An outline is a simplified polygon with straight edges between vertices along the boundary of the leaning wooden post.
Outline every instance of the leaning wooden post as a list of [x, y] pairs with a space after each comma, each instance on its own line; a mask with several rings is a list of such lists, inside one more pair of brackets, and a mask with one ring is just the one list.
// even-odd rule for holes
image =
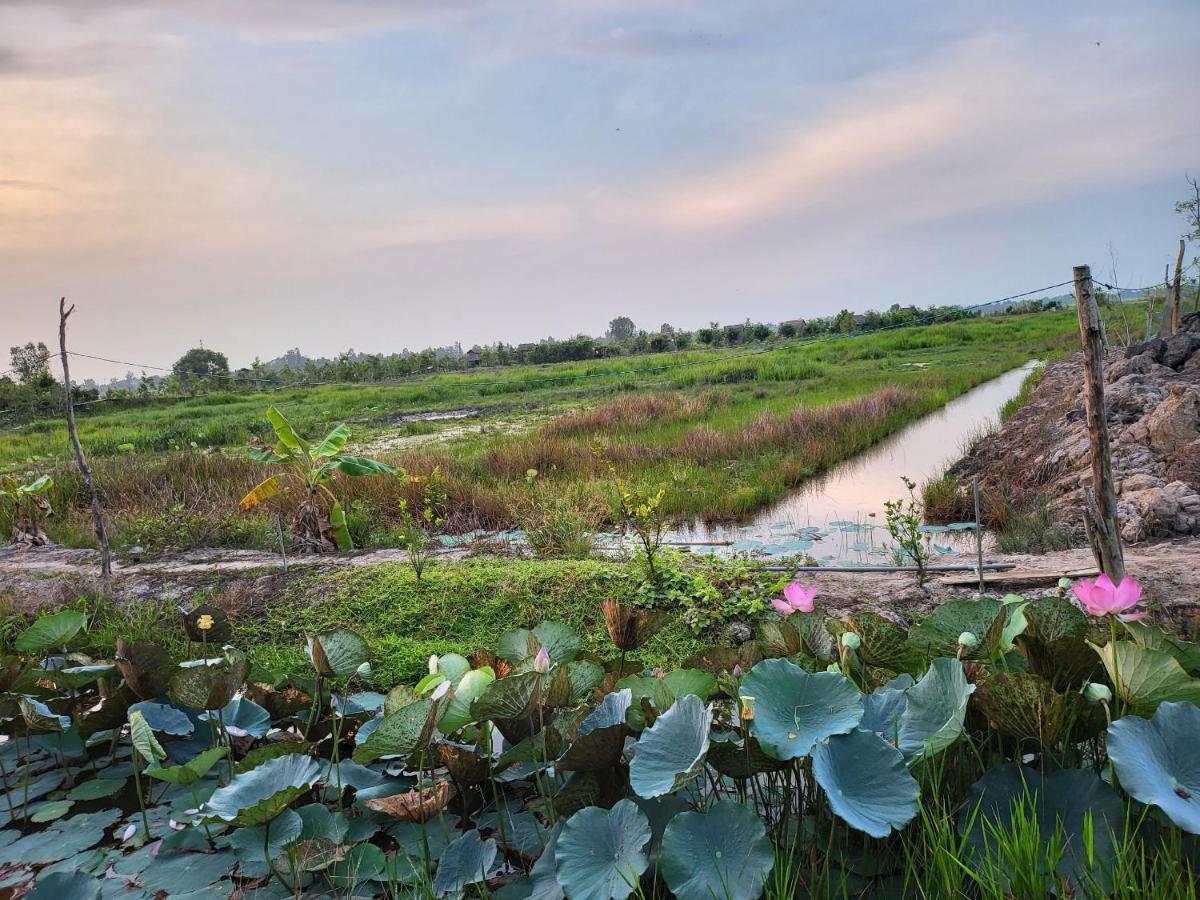
[[1118, 584], [1125, 574], [1116, 505], [1116, 495], [1111, 463], [1104, 392], [1104, 374], [1100, 316], [1094, 295], [1090, 267], [1085, 265], [1073, 268], [1074, 287], [1083, 353], [1083, 365], [1086, 415], [1091, 449], [1092, 487], [1085, 489], [1085, 525], [1098, 567]]
[[1170, 335], [1179, 331], [1181, 312], [1182, 269], [1185, 252], [1185, 240], [1181, 238], [1179, 242], [1179, 246], [1170, 300], [1171, 311], [1170, 322]]
[[101, 578], [103, 589], [110, 597], [112, 593], [111, 551], [104, 523], [98, 494], [96, 490], [91, 470], [78, 438], [73, 408], [72, 388], [66, 344], [66, 328], [68, 318], [75, 308], [73, 304], [68, 310], [65, 305], [65, 297], [60, 302], [60, 321], [59, 330], [61, 361], [63, 372], [67, 427], [77, 464], [90, 494], [92, 518], [100, 549], [101, 559]]
[[984, 593], [985, 589], [984, 567], [983, 538], [981, 516], [981, 494], [978, 476], [974, 476], [972, 481], [975, 519], [975, 532], [978, 578], [978, 590], [981, 597]]

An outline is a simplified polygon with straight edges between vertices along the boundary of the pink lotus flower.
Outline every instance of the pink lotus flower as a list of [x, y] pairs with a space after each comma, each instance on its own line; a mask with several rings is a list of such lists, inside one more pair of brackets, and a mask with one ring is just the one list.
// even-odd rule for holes
[[[1082, 579], [1072, 585], [1073, 591], [1086, 612], [1099, 617], [1124, 613], [1137, 605], [1141, 595], [1141, 587], [1134, 579], [1128, 576], [1124, 577], [1119, 585], [1114, 585], [1108, 574], [1101, 574], [1096, 580]], [[1123, 620], [1133, 620], [1143, 618], [1143, 612], [1119, 616]]]
[[771, 602], [775, 609], [785, 616], [797, 611], [812, 612], [814, 608], [814, 599], [818, 591], [817, 585], [806, 587], [799, 582], [791, 582], [784, 588], [784, 598], [772, 598]]

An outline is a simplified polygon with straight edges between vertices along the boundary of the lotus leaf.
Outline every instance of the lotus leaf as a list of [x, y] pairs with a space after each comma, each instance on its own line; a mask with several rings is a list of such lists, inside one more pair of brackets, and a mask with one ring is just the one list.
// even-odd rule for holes
[[1068, 734], [1075, 742], [1093, 737], [1105, 726], [1103, 710], [1099, 706], [1089, 703], [1078, 691], [1058, 692], [1043, 678], [1030, 672], [1007, 672], [987, 668], [975, 674], [977, 688], [975, 705], [1001, 734], [1020, 740], [1032, 740], [1049, 747], [1057, 747]]
[[783, 761], [808, 755], [816, 743], [831, 735], [848, 732], [857, 726], [863, 715], [863, 695], [841, 674], [832, 672], [810, 673], [784, 659], [769, 659], [759, 663], [742, 680], [741, 693], [755, 698], [755, 716], [751, 723], [751, 733], [766, 752]]
[[[1034, 770], [1013, 763], [990, 768], [971, 788], [958, 822], [960, 833], [965, 833], [977, 861], [997, 857], [996, 830], [1012, 830], [1012, 820], [1022, 804], [1038, 822], [1042, 841], [1047, 841], [1057, 827], [1061, 827], [1065, 843], [1064, 852], [1057, 866], [1057, 873], [1071, 881], [1076, 890], [1087, 897], [1092, 881], [1104, 886], [1108, 880], [1107, 866], [1113, 856], [1113, 834], [1121, 834], [1125, 819], [1124, 803], [1112, 788], [1087, 770], [1063, 769], [1045, 776]], [[1085, 824], [1090, 819], [1092, 836], [1085, 836]]]
[[987, 598], [972, 601], [948, 601], [937, 606], [928, 617], [910, 629], [908, 637], [910, 645], [932, 657], [955, 657], [959, 649], [958, 638], [965, 632], [975, 635], [979, 643], [965, 655], [967, 659], [991, 659], [1000, 652], [1005, 627], [1012, 608], [998, 600]]
[[101, 882], [84, 871], [57, 871], [39, 878], [33, 889], [25, 895], [28, 900], [98, 900], [101, 896]]
[[218, 712], [213, 711], [205, 712], [196, 717], [202, 721], [221, 721], [229, 734], [235, 737], [246, 737], [261, 738], [265, 736], [271, 725], [271, 715], [267, 710], [245, 697], [235, 697]]
[[734, 800], [722, 800], [713, 804], [706, 813], [686, 812], [675, 816], [666, 827], [662, 842], [661, 869], [670, 891], [680, 900], [711, 900], [714, 896], [733, 900], [753, 900], [759, 896], [774, 862], [774, 852], [763, 824], [756, 812]]
[[423, 699], [409, 705], [383, 718], [365, 741], [354, 750], [353, 757], [354, 762], [364, 765], [382, 757], [407, 756], [428, 743], [432, 734], [439, 706], [433, 700]]
[[1200, 708], [1190, 702], [1162, 702], [1150, 720], [1129, 714], [1113, 722], [1108, 729], [1108, 752], [1121, 786], [1140, 802], [1158, 807], [1180, 828], [1193, 834], [1200, 834], [1200, 735]]
[[1095, 648], [1120, 696], [1136, 715], [1151, 716], [1161, 702], [1184, 701], [1200, 705], [1200, 680], [1189, 676], [1176, 658], [1166, 651], [1141, 646], [1132, 641], [1120, 640]]
[[608, 768], [616, 764], [620, 759], [628, 730], [625, 719], [631, 700], [631, 693], [627, 689], [607, 694], [599, 705], [581, 723], [569, 748], [557, 761], [556, 768], [562, 771], [592, 771]]
[[918, 810], [919, 786], [908, 770], [902, 753], [875, 734], [860, 729], [844, 734], [834, 735], [813, 750], [813, 775], [826, 793], [832, 810], [850, 826], [877, 838], [884, 838], [894, 829], [900, 829], [915, 817]]
[[208, 820], [226, 822], [241, 826], [265, 824], [281, 813], [295, 800], [310, 790], [319, 778], [320, 766], [316, 761], [306, 756], [292, 754], [269, 760], [251, 771], [235, 776], [229, 784], [216, 790], [205, 805], [202, 811]]
[[40, 617], [15, 639], [13, 646], [20, 653], [38, 653], [63, 647], [68, 644], [86, 624], [86, 614], [80, 610], [64, 609], [49, 615]]
[[168, 693], [171, 678], [177, 670], [175, 663], [165, 650], [153, 643], [140, 641], [128, 642], [118, 639], [116, 647], [115, 664], [126, 684], [135, 695], [144, 700], [154, 700]]
[[186, 737], [192, 735], [195, 725], [185, 712], [173, 706], [149, 701], [141, 701], [128, 707], [128, 713], [140, 712], [146, 723], [153, 731], [173, 736]]
[[449, 894], [460, 895], [466, 886], [486, 880], [489, 871], [495, 860], [498, 850], [496, 842], [492, 840], [482, 841], [478, 829], [472, 829], [449, 844], [441, 854], [432, 887], [433, 894], [440, 897]]
[[243, 653], [232, 648], [226, 648], [222, 657], [205, 660], [195, 660], [182, 664], [170, 680], [169, 693], [172, 700], [182, 706], [197, 710], [217, 710], [227, 705], [244, 682], [249, 668], [248, 660]]
[[905, 691], [906, 703], [899, 720], [898, 746], [909, 765], [923, 758], [934, 756], [952, 744], [962, 733], [969, 696], [974, 692], [975, 686], [967, 682], [962, 665], [957, 659], [940, 658], [934, 660], [920, 680]]
[[635, 746], [630, 768], [630, 785], [639, 796], [650, 798], [672, 792], [702, 773], [709, 744], [710, 714], [706, 704], [694, 694], [688, 694], [676, 701], [668, 711], [659, 716], [653, 725], [643, 733]]
[[558, 880], [569, 900], [623, 900], [631, 894], [648, 866], [648, 858], [643, 851], [651, 837], [650, 825], [644, 813], [631, 800], [621, 800], [608, 811], [595, 807], [582, 809], [566, 821], [559, 836], [555, 854]]
[[343, 678], [354, 674], [370, 659], [369, 649], [364, 638], [352, 630], [344, 628], [336, 628], [319, 634], [308, 636], [306, 650], [315, 671], [321, 676]]

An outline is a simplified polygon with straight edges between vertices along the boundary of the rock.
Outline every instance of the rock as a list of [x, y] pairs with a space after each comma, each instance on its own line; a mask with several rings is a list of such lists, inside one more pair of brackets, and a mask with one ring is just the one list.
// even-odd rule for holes
[[1122, 495], [1127, 494], [1134, 493], [1162, 486], [1162, 480], [1148, 473], [1141, 473], [1136, 473], [1122, 480], [1118, 486], [1118, 493]]
[[1189, 390], [1179, 385], [1172, 385], [1169, 396], [1155, 407], [1143, 420], [1149, 445], [1161, 455], [1170, 456], [1195, 440], [1200, 430], [1200, 391]]
[[1187, 331], [1180, 331], [1167, 340], [1161, 361], [1164, 366], [1174, 369], [1178, 369], [1187, 361], [1200, 346], [1200, 334]]

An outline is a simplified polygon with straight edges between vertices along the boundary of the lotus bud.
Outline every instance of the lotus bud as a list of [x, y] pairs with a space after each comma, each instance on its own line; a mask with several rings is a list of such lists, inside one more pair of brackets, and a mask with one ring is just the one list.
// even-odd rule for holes
[[1112, 693], [1108, 686], [1098, 683], [1093, 682], [1086, 685], [1083, 691], [1083, 695], [1089, 702], [1098, 703], [1111, 703], [1113, 698]]
[[857, 650], [861, 645], [861, 637], [856, 633], [848, 631], [841, 634], [840, 641], [842, 647], [851, 650]]
[[755, 716], [755, 710], [754, 706], [755, 700], [754, 696], [742, 695], [738, 698], [741, 704], [741, 711], [740, 716], [742, 721], [748, 722], [753, 720]]
[[743, 675], [743, 670], [740, 664], [735, 664], [731, 674], [736, 678], [740, 679]]
[[435, 654], [429, 657], [428, 664], [428, 670], [429, 674], [435, 674], [438, 670], [439, 657]]
[[969, 650], [973, 650], [978, 647], [979, 641], [978, 637], [974, 634], [970, 632], [964, 632], [959, 635], [957, 641], [958, 645]]
[[825, 672], [836, 673], [840, 674], [842, 670], [838, 663], [831, 663], [827, 665]]
[[551, 663], [550, 656], [545, 647], [541, 647], [536, 656], [534, 662], [534, 670], [542, 674], [549, 672]]
[[1057, 583], [1059, 590], [1064, 592], [1072, 587], [1072, 580], [1064, 577], [1059, 579]]

